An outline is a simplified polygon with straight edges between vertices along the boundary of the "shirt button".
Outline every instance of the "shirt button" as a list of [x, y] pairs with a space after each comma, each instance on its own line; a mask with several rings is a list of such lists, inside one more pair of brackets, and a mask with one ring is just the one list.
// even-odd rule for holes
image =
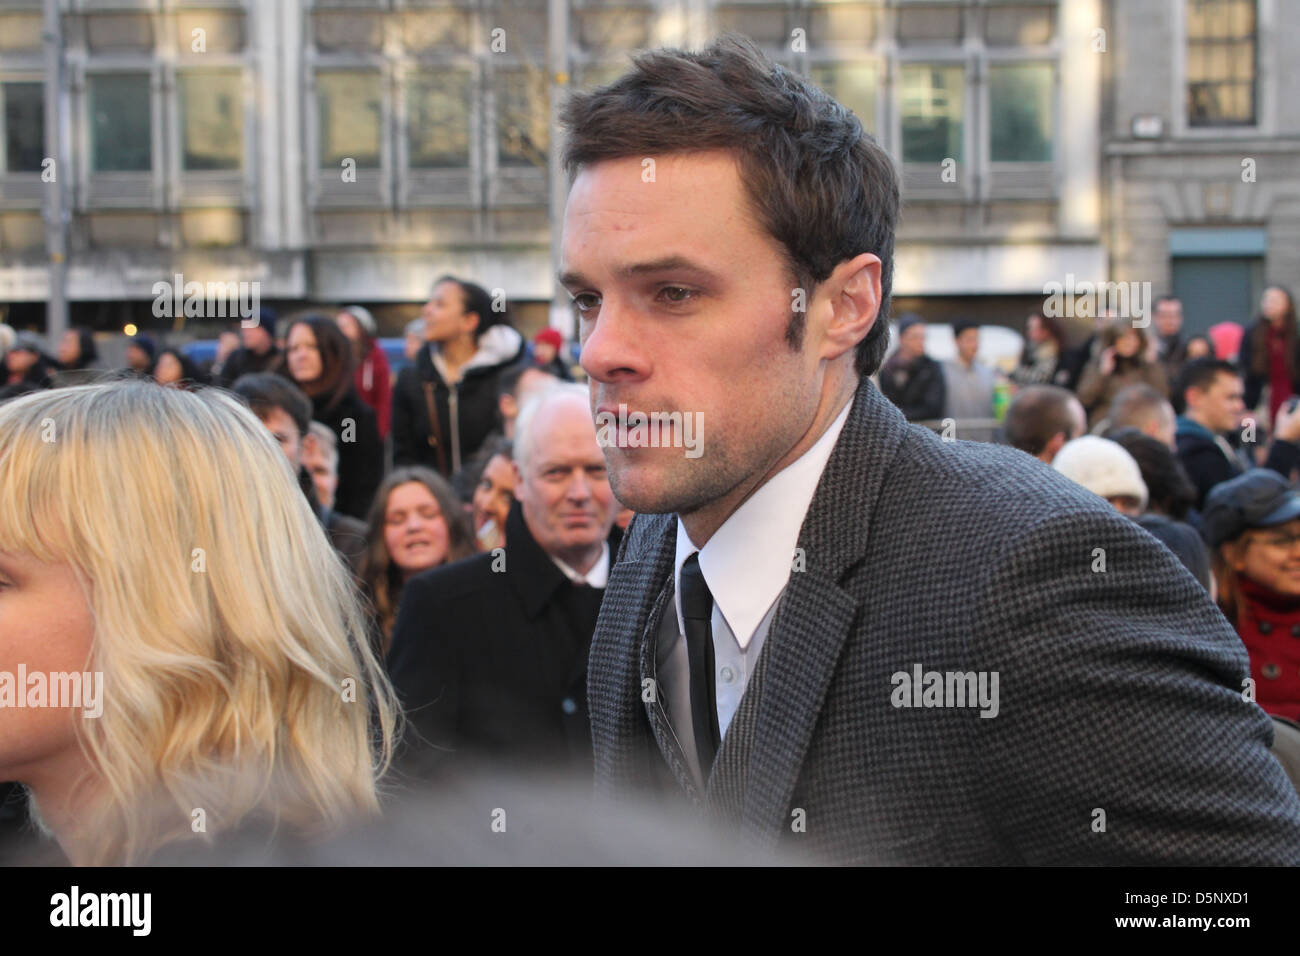
[[1291, 636], [1300, 638], [1300, 624], [1293, 624], [1291, 628]]
[[561, 708], [566, 715], [571, 715], [575, 713], [577, 708], [576, 703], [572, 698], [566, 697], [561, 702]]
[[1268, 621], [1260, 621], [1258, 626], [1261, 633], [1266, 635], [1271, 633], [1273, 626], [1272, 622]]
[[1279, 665], [1272, 663], [1263, 665], [1261, 669], [1262, 674], [1266, 679], [1273, 680], [1278, 678], [1281, 673], [1281, 669]]
[[725, 683], [730, 684], [734, 682], [736, 678], [736, 672], [731, 666], [725, 666], [720, 670], [720, 675]]

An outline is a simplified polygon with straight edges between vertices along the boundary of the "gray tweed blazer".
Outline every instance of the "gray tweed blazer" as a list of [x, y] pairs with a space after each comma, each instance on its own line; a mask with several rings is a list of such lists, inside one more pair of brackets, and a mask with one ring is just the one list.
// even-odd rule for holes
[[[743, 699], [701, 794], [693, 783], [655, 683], [655, 644], [660, 618], [672, 609], [675, 516], [639, 514], [629, 528], [607, 587], [590, 653], [588, 681], [597, 793], [609, 798], [671, 791], [764, 848], [804, 851], [826, 861], [921, 864], [1300, 864], [1300, 800], [1271, 752], [1272, 721], [1242, 692], [1249, 674], [1245, 647], [1203, 589], [1163, 545], [1114, 509], [1030, 456], [1009, 447], [945, 440], [906, 421], [869, 380], [863, 380], [800, 531], [806, 569], [792, 573]], [[997, 673], [998, 712], [962, 704], [963, 676]], [[932, 694], [903, 686], [920, 669], [943, 677], [920, 681]]]

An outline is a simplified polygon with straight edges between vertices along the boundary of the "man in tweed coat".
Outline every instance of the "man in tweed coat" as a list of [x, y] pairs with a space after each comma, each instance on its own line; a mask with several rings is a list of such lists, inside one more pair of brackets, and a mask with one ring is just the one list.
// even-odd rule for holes
[[[1207, 595], [1164, 547], [1106, 504], [1015, 449], [944, 440], [906, 422], [869, 380], [885, 352], [898, 188], [891, 162], [848, 111], [738, 38], [725, 38], [699, 54], [656, 50], [611, 86], [573, 97], [565, 109], [567, 169], [574, 178], [564, 222], [561, 281], [575, 300], [598, 432], [604, 424], [610, 480], [620, 501], [637, 511], [608, 584], [590, 655], [588, 689], [598, 792], [613, 798], [659, 789], [681, 795], [761, 846], [788, 844], [825, 860], [930, 864], [1300, 864], [1300, 801], [1270, 751], [1271, 722], [1252, 700], [1245, 649]], [[651, 440], [643, 422], [654, 412], [677, 413]]]

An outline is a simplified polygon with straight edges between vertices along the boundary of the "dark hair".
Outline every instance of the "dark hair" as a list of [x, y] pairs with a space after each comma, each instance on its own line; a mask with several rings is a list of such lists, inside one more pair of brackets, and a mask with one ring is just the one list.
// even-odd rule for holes
[[[312, 382], [295, 382], [305, 394], [315, 402], [322, 401], [321, 410], [327, 410], [336, 406], [352, 388], [352, 376], [354, 365], [352, 344], [333, 320], [317, 313], [311, 313], [292, 318], [286, 328], [286, 351], [288, 347], [288, 339], [294, 327], [301, 324], [312, 330], [321, 359], [321, 376]], [[288, 367], [286, 355], [286, 372]]]
[[293, 420], [301, 436], [306, 435], [310, 426], [312, 409], [310, 400], [298, 387], [280, 375], [264, 372], [241, 375], [230, 387], [230, 391], [242, 398], [258, 418], [263, 419], [274, 409], [282, 410]]
[[1036, 318], [1043, 329], [1047, 331], [1049, 336], [1056, 344], [1059, 351], [1064, 351], [1067, 345], [1068, 338], [1062, 324], [1057, 318], [1045, 315], [1040, 311], [1031, 314], [1028, 318]]
[[1185, 394], [1188, 389], [1193, 388], [1204, 391], [1212, 386], [1220, 374], [1227, 374], [1237, 378], [1241, 378], [1241, 370], [1229, 361], [1208, 357], [1189, 361], [1183, 368], [1171, 399], [1177, 412], [1182, 415], [1186, 406]]
[[497, 395], [498, 399], [506, 395], [518, 399], [518, 387], [524, 373], [534, 371], [559, 379], [552, 373], [541, 367], [525, 360], [506, 367], [499, 374], [497, 380]]
[[1131, 426], [1140, 430], [1161, 415], [1167, 400], [1158, 390], [1144, 383], [1138, 383], [1120, 388], [1112, 401], [1107, 416], [1111, 424], [1111, 428], [1116, 430]]
[[[1294, 298], [1289, 289], [1276, 283], [1269, 283], [1264, 290], [1277, 289], [1287, 297], [1288, 304], [1287, 311], [1282, 320], [1282, 330], [1285, 348], [1286, 366], [1288, 378], [1294, 378], [1296, 373], [1295, 361], [1297, 344], [1297, 316]], [[1269, 359], [1268, 336], [1270, 323], [1261, 313], [1249, 334], [1251, 349], [1251, 367], [1247, 370], [1256, 376], [1265, 377], [1269, 375]]]
[[1148, 490], [1148, 509], [1159, 512], [1176, 520], [1182, 520], [1197, 501], [1197, 491], [1174, 452], [1165, 444], [1133, 427], [1124, 427], [1108, 431], [1105, 437], [1121, 445], [1136, 460]]
[[478, 316], [478, 322], [473, 332], [475, 343], [491, 326], [510, 323], [506, 311], [493, 311], [492, 297], [484, 288], [474, 283], [446, 274], [435, 280], [434, 287], [445, 282], [455, 284], [462, 292], [462, 310], [464, 314], [474, 314]]
[[[736, 154], [750, 205], [759, 223], [783, 249], [791, 282], [809, 293], [840, 264], [867, 251], [881, 258], [881, 304], [874, 325], [857, 348], [855, 367], [861, 377], [876, 372], [888, 346], [888, 313], [892, 285], [894, 238], [899, 204], [899, 180], [890, 157], [864, 129], [853, 113], [808, 81], [769, 60], [751, 40], [729, 33], [698, 53], [672, 49], [650, 51], [635, 58], [633, 69], [606, 87], [573, 94], [562, 109], [561, 123], [568, 131], [562, 160], [571, 180], [581, 167], [612, 159], [722, 149]], [[792, 312], [785, 338], [797, 350], [804, 335], [804, 312]]]
[[452, 478], [451, 484], [458, 497], [465, 503], [471, 502], [475, 491], [487, 466], [493, 458], [499, 455], [512, 461], [513, 442], [504, 436], [498, 435], [485, 442]]
[[1076, 423], [1070, 414], [1069, 403], [1075, 396], [1066, 389], [1052, 385], [1033, 385], [1020, 389], [1008, 407], [1003, 425], [1006, 439], [1009, 444], [1032, 455], [1038, 455], [1055, 435], [1064, 434], [1069, 438]]
[[77, 326], [68, 330], [76, 334], [78, 343], [78, 356], [76, 360], [63, 367], [68, 371], [86, 369], [94, 362], [98, 360], [98, 350], [90, 328], [83, 326]]
[[467, 515], [447, 481], [431, 469], [418, 466], [396, 468], [381, 483], [372, 502], [367, 522], [367, 549], [360, 564], [359, 576], [367, 591], [377, 616], [386, 652], [396, 618], [403, 584], [402, 572], [393, 562], [387, 550], [384, 533], [388, 500], [393, 490], [403, 484], [414, 482], [424, 485], [437, 501], [448, 530], [448, 549], [445, 564], [476, 554], [475, 540]]
[[195, 362], [179, 349], [174, 347], [168, 347], [161, 350], [154, 361], [152, 372], [156, 379], [158, 365], [163, 355], [169, 355], [175, 358], [180, 365], [181, 377], [177, 385], [183, 388], [192, 388], [197, 385], [203, 385], [205, 381]]

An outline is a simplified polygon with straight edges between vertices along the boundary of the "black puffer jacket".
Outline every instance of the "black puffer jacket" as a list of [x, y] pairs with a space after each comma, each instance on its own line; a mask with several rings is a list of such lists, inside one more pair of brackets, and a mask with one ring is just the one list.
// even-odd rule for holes
[[[422, 465], [433, 469], [448, 477], [475, 453], [498, 424], [497, 384], [502, 370], [520, 359], [524, 351], [524, 340], [517, 331], [507, 325], [495, 325], [484, 332], [478, 343], [478, 350], [462, 370], [460, 381], [449, 387], [435, 367], [430, 344], [421, 349], [415, 363], [400, 372], [394, 389], [392, 428], [395, 466]], [[425, 388], [426, 383], [432, 387], [432, 397], [445, 447], [445, 467], [441, 466], [438, 450], [430, 440], [431, 432]]]

